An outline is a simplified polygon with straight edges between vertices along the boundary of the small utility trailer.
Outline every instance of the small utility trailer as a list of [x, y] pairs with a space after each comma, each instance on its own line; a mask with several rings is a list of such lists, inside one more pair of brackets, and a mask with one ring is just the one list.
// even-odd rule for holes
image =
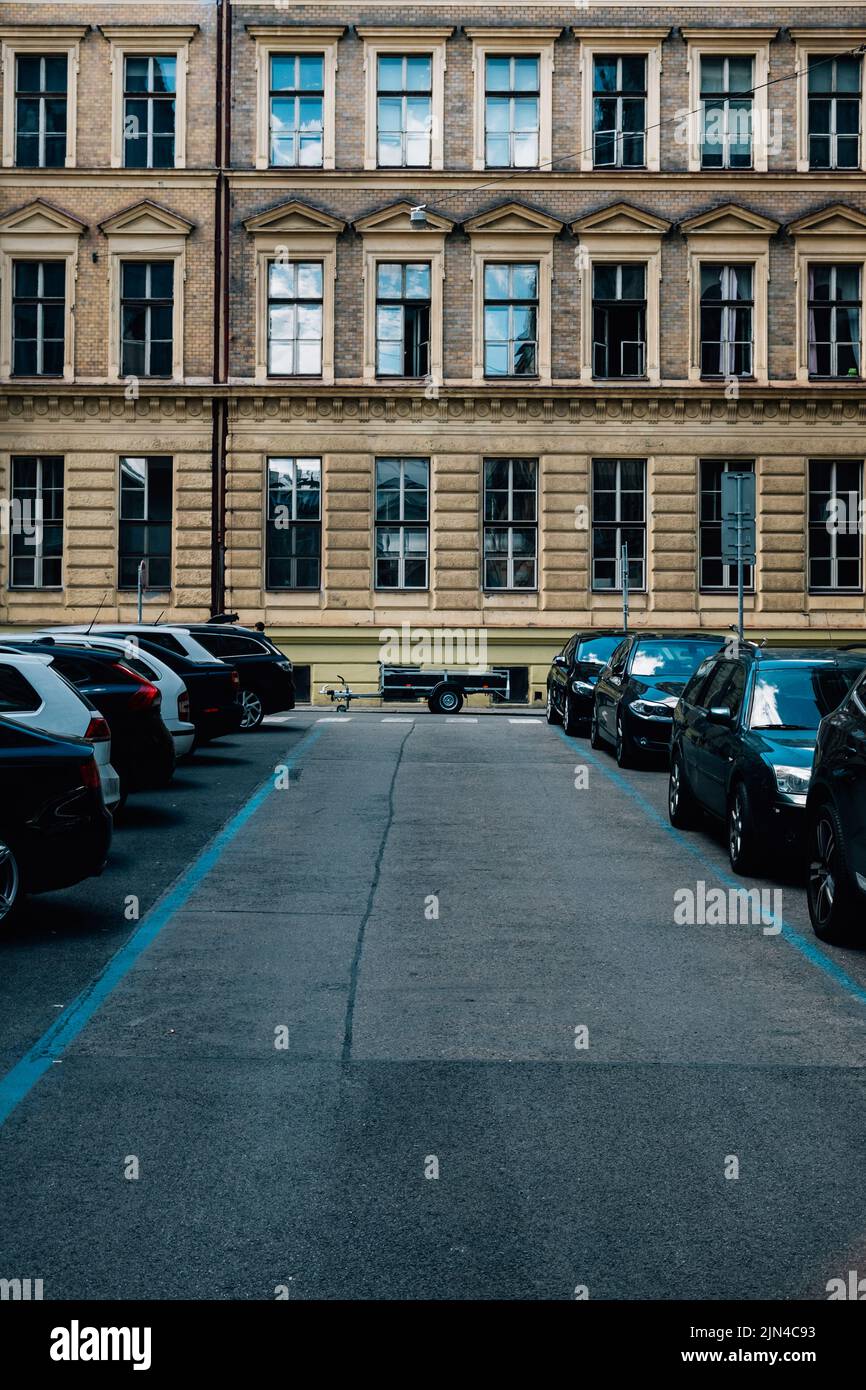
[[413, 666], [393, 666], [380, 663], [379, 689], [371, 692], [356, 692], [350, 689], [343, 675], [338, 675], [341, 687], [321, 687], [320, 693], [328, 696], [339, 712], [347, 711], [352, 700], [367, 699], [400, 702], [425, 698], [432, 713], [457, 714], [462, 707], [466, 696], [473, 694], [485, 694], [507, 702], [510, 697], [510, 672], [506, 670], [474, 671], [452, 671], [441, 669], [429, 669]]

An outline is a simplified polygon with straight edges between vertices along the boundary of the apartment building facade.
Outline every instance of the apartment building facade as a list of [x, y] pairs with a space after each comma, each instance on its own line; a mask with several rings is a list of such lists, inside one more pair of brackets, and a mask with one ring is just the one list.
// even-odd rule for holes
[[[855, 640], [866, 633], [862, 511], [866, 426], [862, 297], [866, 270], [866, 7], [787, 0], [787, 4], [438, 4], [82, 5], [78, 2], [0, 6], [3, 93], [0, 186], [0, 489], [8, 514], [0, 544], [0, 621], [11, 624], [135, 615], [139, 561], [147, 559], [146, 613], [193, 620], [224, 609], [265, 623], [316, 685], [340, 672], [363, 686], [393, 634], [484, 631], [490, 663], [512, 666], [516, 687], [539, 695], [550, 656], [575, 627], [614, 624], [621, 614], [622, 546], [626, 545], [632, 624], [723, 629], [736, 619], [736, 577], [722, 555], [719, 490], [725, 469], [755, 470], [758, 502], [756, 563], [746, 571], [746, 627], [785, 638]], [[38, 544], [25, 525], [37, 501], [43, 510]]]

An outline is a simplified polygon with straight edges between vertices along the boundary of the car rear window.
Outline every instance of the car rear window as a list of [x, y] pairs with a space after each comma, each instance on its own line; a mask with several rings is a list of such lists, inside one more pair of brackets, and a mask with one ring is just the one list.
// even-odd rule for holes
[[816, 730], [822, 718], [837, 708], [847, 694], [859, 674], [855, 669], [812, 665], [806, 661], [788, 666], [774, 666], [758, 671], [753, 692], [748, 726], [754, 730], [790, 729], [795, 730]]
[[708, 641], [678, 641], [666, 640], [639, 642], [635, 651], [630, 674], [641, 677], [652, 677], [663, 676], [667, 679], [688, 679], [706, 658], [719, 650], [719, 639]]
[[577, 661], [590, 662], [595, 662], [602, 665], [606, 664], [612, 654], [622, 639], [618, 636], [600, 636], [582, 639], [578, 647], [576, 657]]
[[43, 701], [37, 692], [16, 667], [6, 664], [0, 664], [0, 712], [9, 713], [24, 713], [38, 710]]

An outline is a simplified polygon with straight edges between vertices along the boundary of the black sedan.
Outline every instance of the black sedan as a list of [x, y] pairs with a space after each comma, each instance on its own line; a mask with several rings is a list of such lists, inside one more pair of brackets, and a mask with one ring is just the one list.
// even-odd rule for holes
[[161, 716], [162, 697], [157, 687], [124, 663], [123, 656], [115, 651], [63, 646], [57, 639], [48, 638], [45, 642], [19, 644], [4, 641], [3, 646], [49, 657], [51, 666], [100, 711], [110, 728], [112, 762], [120, 781], [121, 801], [134, 791], [162, 789], [171, 781], [175, 768], [174, 741]]
[[112, 832], [112, 819], [105, 807], [93, 747], [84, 740], [57, 736], [0, 718], [0, 781], [4, 790], [0, 805], [0, 924], [8, 925], [25, 895], [63, 888], [100, 873], [108, 856]]
[[292, 663], [278, 647], [261, 632], [233, 625], [210, 623], [183, 626], [211, 654], [230, 664], [237, 670], [240, 684], [239, 699], [242, 710], [241, 728], [249, 731], [259, 727], [265, 715], [292, 710], [295, 705], [295, 689]]
[[704, 663], [688, 684], [674, 713], [669, 790], [669, 820], [681, 830], [694, 826], [700, 811], [706, 811], [726, 825], [730, 863], [736, 873], [749, 873], [761, 865], [768, 852], [800, 841], [819, 724], [844, 698], [866, 664], [866, 652], [858, 654], [816, 649], [769, 649], [743, 642], [736, 653], [720, 654]]
[[670, 744], [673, 710], [686, 684], [698, 666], [725, 643], [724, 636], [710, 633], [671, 634], [638, 632], [630, 634], [619, 643], [596, 681], [589, 739], [593, 748], [601, 748], [605, 743], [613, 746], [619, 767], [631, 766], [644, 754], [667, 754]]
[[806, 839], [809, 865], [808, 904], [813, 929], [818, 937], [830, 943], [841, 944], [866, 941], [866, 678], [864, 674], [838, 707], [822, 720], [818, 733], [814, 764], [806, 805]]
[[558, 655], [554, 657], [547, 678], [547, 694], [546, 715], [548, 724], [562, 723], [565, 733], [570, 735], [578, 733], [588, 726], [591, 718], [594, 692], [599, 674], [625, 635], [622, 629], [579, 631], [572, 636]]

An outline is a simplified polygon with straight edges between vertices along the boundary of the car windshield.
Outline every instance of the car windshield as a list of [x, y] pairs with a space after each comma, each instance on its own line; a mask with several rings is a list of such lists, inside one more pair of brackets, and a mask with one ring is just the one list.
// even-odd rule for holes
[[719, 640], [715, 639], [710, 641], [687, 641], [665, 640], [641, 642], [636, 649], [631, 670], [631, 675], [647, 678], [663, 678], [667, 680], [687, 680], [706, 657], [719, 650]]
[[839, 706], [859, 674], [857, 670], [827, 666], [818, 666], [804, 662], [758, 671], [752, 699], [749, 727], [754, 730], [788, 729], [793, 730], [816, 730], [822, 718]]
[[600, 636], [585, 638], [579, 643], [575, 659], [582, 662], [593, 662], [600, 665], [604, 665], [622, 640], [621, 636]]

